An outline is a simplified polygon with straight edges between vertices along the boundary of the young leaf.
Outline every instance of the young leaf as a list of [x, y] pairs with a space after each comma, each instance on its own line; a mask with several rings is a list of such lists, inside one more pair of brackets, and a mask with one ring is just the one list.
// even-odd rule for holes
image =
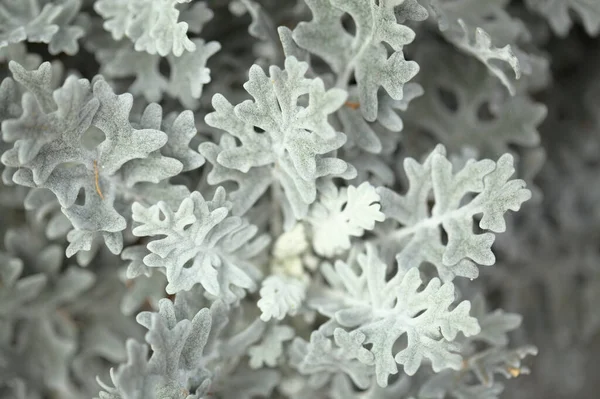
[[[523, 203], [531, 197], [531, 192], [525, 188], [525, 182], [519, 179], [510, 180], [510, 176], [514, 173], [513, 158], [508, 154], [503, 155], [496, 163], [490, 160], [468, 161], [461, 170], [454, 172], [452, 165], [446, 158], [444, 146], [438, 146], [427, 158], [423, 164], [419, 164], [414, 159], [406, 158], [404, 166], [410, 186], [406, 194], [402, 196], [386, 188], [379, 188], [378, 192], [381, 197], [382, 211], [403, 226], [383, 237], [381, 243], [386, 253], [395, 255], [400, 267], [417, 267], [423, 262], [433, 263], [442, 281], [450, 281], [457, 276], [476, 278], [479, 273], [474, 263], [493, 266], [496, 258], [490, 249], [495, 237], [493, 233], [505, 232], [504, 213], [509, 210], [517, 211]], [[473, 233], [473, 217], [477, 215], [482, 215], [479, 225], [480, 229], [492, 231], [479, 234]], [[442, 243], [440, 226], [447, 235], [447, 244]], [[434, 207], [429, 211], [428, 201], [431, 194], [434, 201]]]
[[[323, 273], [333, 287], [309, 301], [316, 309], [332, 319], [335, 341], [348, 355], [367, 365], [374, 366], [378, 384], [383, 387], [387, 386], [389, 374], [397, 374], [396, 363], [403, 364], [405, 373], [413, 376], [425, 358], [430, 359], [433, 370], [437, 372], [445, 368], [460, 369], [462, 360], [457, 351], [461, 348], [453, 342], [460, 331], [467, 336], [477, 334], [480, 330], [477, 320], [469, 315], [470, 303], [466, 300], [449, 310], [455, 299], [454, 286], [451, 282], [443, 284], [435, 277], [421, 290], [422, 282], [418, 268], [406, 269], [402, 267], [394, 268], [396, 273], [387, 278], [387, 265], [380, 260], [374, 246], [367, 245], [366, 252], [357, 255], [356, 264], [348, 264], [342, 261], [336, 261], [334, 269], [326, 264]], [[406, 348], [399, 351], [394, 344], [405, 333], [408, 341]]]
[[[237, 170], [244, 173], [268, 166], [267, 181], [255, 182], [265, 189], [276, 181], [282, 187], [297, 220], [307, 215], [308, 207], [316, 198], [316, 181], [319, 177], [330, 176], [354, 177], [356, 171], [342, 159], [323, 156], [341, 147], [346, 141], [345, 134], [336, 131], [328, 122], [328, 116], [340, 107], [346, 99], [346, 93], [338, 89], [325, 90], [322, 79], [308, 79], [304, 77], [308, 67], [306, 63], [300, 62], [293, 57], [287, 57], [285, 63], [285, 71], [273, 66], [268, 77], [258, 65], [251, 66], [249, 81], [244, 84], [246, 91], [254, 97], [254, 101], [248, 100], [234, 107], [222, 96], [217, 94], [213, 98], [214, 112], [206, 116], [206, 124], [226, 131], [241, 142], [240, 146], [223, 148], [216, 158], [216, 163], [226, 168]], [[202, 144], [198, 150], [210, 161], [208, 152], [215, 149], [214, 145]], [[299, 104], [302, 95], [308, 95], [308, 105]], [[242, 208], [248, 209], [253, 203], [245, 203]]]
[[[403, 85], [416, 75], [419, 69], [417, 62], [405, 60], [402, 49], [414, 39], [415, 34], [410, 28], [397, 23], [394, 11], [395, 3], [371, 0], [306, 0], [314, 18], [309, 22], [302, 22], [294, 29], [293, 36], [299, 46], [321, 57], [338, 76], [338, 87], [347, 88], [353, 73], [358, 87], [360, 108], [364, 118], [369, 121], [373, 121], [377, 118], [378, 102], [377, 92], [381, 86], [393, 99], [400, 100], [403, 96]], [[342, 16], [346, 13], [351, 16], [356, 26], [356, 31], [353, 36], [342, 26]], [[385, 44], [393, 49], [392, 55], [388, 57], [388, 53]]]
[[229, 208], [221, 205], [219, 198], [226, 194], [221, 187], [216, 193], [213, 201], [206, 201], [199, 192], [194, 192], [180, 203], [178, 210], [174, 211], [164, 202], [146, 208], [137, 202], [132, 205], [133, 219], [137, 224], [133, 231], [135, 236], [166, 236], [150, 242], [147, 246], [151, 253], [144, 257], [144, 263], [150, 267], [164, 268], [169, 283], [166, 288], [167, 292], [172, 294], [184, 290], [189, 290], [197, 283], [201, 284], [208, 294], [222, 299], [229, 304], [246, 295], [244, 290], [252, 291], [256, 289], [256, 280], [260, 277], [260, 273], [250, 259], [264, 248], [268, 243], [268, 239], [265, 235], [252, 240], [258, 229], [239, 217], [228, 216]]
[[382, 222], [386, 217], [380, 210], [379, 197], [374, 188], [367, 181], [357, 187], [351, 186], [338, 190], [333, 184], [327, 192], [322, 192], [318, 200], [313, 206], [307, 219], [312, 227], [313, 248], [317, 254], [327, 257], [331, 257], [349, 249], [351, 245], [350, 237], [362, 237], [365, 230], [372, 230], [376, 222]]

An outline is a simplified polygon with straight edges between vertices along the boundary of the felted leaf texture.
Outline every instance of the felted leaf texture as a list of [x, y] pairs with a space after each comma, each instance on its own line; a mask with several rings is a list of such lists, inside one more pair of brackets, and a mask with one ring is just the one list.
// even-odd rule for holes
[[487, 308], [484, 298], [478, 294], [472, 301], [472, 308], [471, 313], [479, 322], [481, 330], [478, 334], [462, 339], [462, 354], [465, 359], [460, 370], [445, 370], [429, 379], [419, 390], [420, 394], [428, 398], [443, 398], [449, 396], [459, 398], [483, 398], [498, 399], [500, 394], [504, 389], [504, 382], [496, 377], [500, 374], [507, 379], [514, 378], [524, 374], [528, 374], [529, 370], [522, 360], [528, 356], [537, 354], [537, 348], [527, 345], [516, 348], [510, 348], [508, 333], [518, 328], [522, 319], [520, 315], [507, 313], [500, 309], [490, 312]]
[[[525, 182], [519, 179], [509, 180], [514, 171], [512, 155], [505, 154], [496, 162], [490, 160], [468, 161], [461, 170], [455, 171], [446, 156], [444, 147], [440, 145], [421, 164], [411, 158], [404, 160], [404, 169], [408, 177], [409, 187], [405, 195], [400, 195], [389, 189], [382, 187], [378, 189], [383, 214], [399, 223], [398, 227], [381, 238], [383, 251], [391, 255], [395, 254], [400, 267], [415, 268], [423, 262], [429, 262], [435, 266], [442, 281], [450, 281], [457, 276], [473, 278], [478, 277], [478, 270], [475, 264], [490, 265], [495, 264], [495, 257], [490, 248], [496, 237], [492, 234], [506, 231], [504, 213], [509, 210], [518, 211], [522, 203], [531, 198], [531, 192], [525, 188]], [[473, 218], [479, 215], [481, 219], [476, 225], [485, 232], [475, 234]], [[440, 227], [447, 236], [447, 243], [443, 244]], [[431, 197], [435, 203], [429, 211], [428, 202]]]
[[365, 230], [372, 230], [376, 222], [382, 222], [386, 216], [380, 211], [379, 196], [374, 188], [366, 181], [357, 187], [351, 186], [338, 190], [334, 185], [330, 185], [328, 190], [322, 190], [319, 200], [312, 206], [308, 219], [312, 229], [313, 247], [316, 253], [322, 256], [331, 257], [349, 249], [351, 245], [350, 237], [361, 237]]
[[[106, 32], [102, 31], [97, 20], [92, 20], [96, 35], [86, 43], [89, 51], [93, 51], [98, 61], [101, 65], [100, 73], [109, 81], [132, 77], [133, 81], [127, 90], [134, 95], [141, 95], [149, 102], [160, 102], [166, 95], [179, 100], [187, 109], [194, 109], [198, 107], [199, 99], [206, 84], [211, 81], [210, 69], [206, 66], [210, 57], [220, 50], [221, 46], [218, 42], [214, 41], [207, 42], [200, 38], [190, 39], [195, 47], [193, 51], [187, 51], [178, 56], [170, 53], [163, 58], [158, 54], [151, 54], [144, 51], [136, 51], [134, 44], [127, 40], [113, 41]], [[161, 60], [167, 60], [169, 69], [160, 68]], [[209, 19], [212, 14], [208, 13], [205, 17]]]
[[[128, 119], [133, 100], [130, 94], [116, 95], [105, 81], [100, 78], [93, 81], [68, 77], [62, 87], [54, 91], [50, 90], [51, 80], [50, 63], [44, 63], [36, 71], [27, 71], [12, 61], [10, 67], [16, 80], [30, 90], [22, 96], [23, 113], [19, 118], [6, 120], [2, 124], [3, 139], [8, 142], [14, 142], [14, 146], [3, 154], [2, 163], [17, 169], [12, 178], [14, 182], [28, 187], [47, 188], [55, 194], [65, 215], [69, 218], [74, 228], [67, 237], [71, 243], [67, 250], [68, 257], [82, 250], [90, 250], [93, 240], [100, 235], [113, 253], [119, 253], [123, 245], [122, 231], [126, 228], [126, 220], [122, 214], [123, 204], [128, 205], [141, 197], [151, 202], [155, 196], [164, 198], [181, 198], [189, 192], [184, 186], [174, 186], [171, 190], [160, 181], [182, 172], [183, 165], [177, 156], [187, 163], [187, 167], [197, 166], [201, 162], [198, 156], [191, 160], [177, 148], [185, 146], [187, 138], [180, 137], [178, 129], [187, 129], [190, 136], [190, 114], [185, 114], [164, 127], [172, 133], [172, 140], [161, 130], [159, 106], [155, 104], [148, 108], [142, 121], [149, 127], [134, 128]], [[170, 142], [165, 151], [177, 158], [165, 157], [159, 150]]]
[[248, 354], [250, 358], [249, 363], [250, 367], [257, 370], [265, 365], [272, 367], [276, 366], [278, 360], [283, 358], [284, 354], [284, 342], [291, 340], [296, 336], [295, 332], [292, 327], [285, 325], [273, 325], [268, 330], [259, 344], [252, 346], [248, 349]]
[[[418, 268], [407, 269], [399, 266], [391, 277], [387, 277], [387, 265], [381, 261], [373, 245], [367, 245], [366, 252], [359, 254], [351, 264], [338, 260], [333, 268], [330, 264], [324, 264], [322, 271], [331, 288], [315, 295], [309, 302], [318, 311], [332, 319], [322, 327], [324, 333], [332, 330], [336, 343], [349, 357], [358, 359], [362, 363], [374, 367], [378, 385], [386, 387], [389, 375], [398, 373], [396, 364], [403, 364], [405, 373], [413, 376], [425, 358], [430, 359], [433, 370], [437, 372], [445, 368], [460, 369], [462, 360], [458, 352], [461, 347], [453, 343], [459, 331], [468, 336], [477, 334], [480, 330], [477, 320], [469, 315], [470, 303], [466, 300], [449, 310], [455, 299], [454, 286], [451, 282], [443, 283], [437, 278], [431, 279], [422, 290], [422, 282]], [[408, 341], [405, 349], [399, 350], [395, 343], [405, 333]]]
[[197, 283], [201, 284], [208, 294], [229, 303], [233, 303], [245, 295], [246, 290], [252, 291], [256, 289], [256, 282], [260, 276], [260, 272], [250, 260], [268, 244], [268, 237], [264, 236], [255, 237], [258, 229], [240, 217], [228, 216], [230, 205], [225, 202], [225, 190], [218, 188], [212, 201], [206, 201], [199, 192], [194, 192], [187, 198], [182, 201], [177, 210], [173, 210], [164, 201], [146, 208], [137, 202], [132, 205], [133, 219], [138, 225], [132, 230], [135, 236], [165, 236], [164, 238], [153, 240], [147, 246], [150, 252], [143, 260], [148, 267], [163, 268], [169, 282], [165, 290], [170, 294], [190, 289]]
[[228, 333], [229, 309], [218, 299], [208, 309], [190, 295], [177, 295], [174, 303], [167, 299], [160, 299], [158, 312], [141, 312], [135, 319], [148, 330], [145, 336], [146, 343], [142, 344], [132, 339], [127, 342], [127, 362], [110, 371], [113, 387], [101, 382], [103, 390], [99, 395], [99, 399], [147, 399], [182, 398], [192, 399], [209, 398], [213, 395], [227, 399], [263, 397], [269, 397], [280, 379], [279, 373], [270, 369], [250, 370], [240, 360], [250, 345], [257, 340], [257, 333], [265, 329], [263, 323], [252, 323], [237, 334]]
[[281, 320], [288, 314], [295, 315], [305, 298], [307, 282], [290, 276], [280, 275], [272, 275], [263, 280], [260, 292], [261, 299], [257, 301], [257, 305], [261, 310], [261, 320], [266, 321], [273, 319]]
[[[347, 88], [353, 74], [357, 83], [360, 109], [364, 118], [369, 121], [373, 121], [377, 118], [378, 102], [377, 93], [380, 87], [384, 88], [391, 98], [401, 100], [403, 96], [403, 85], [418, 73], [419, 68], [416, 62], [405, 60], [402, 48], [414, 39], [415, 33], [409, 28], [398, 23], [394, 10], [397, 2], [350, 0], [306, 0], [314, 18], [309, 22], [300, 22], [293, 32], [293, 37], [298, 45], [323, 59], [337, 76], [337, 87]], [[346, 13], [351, 16], [356, 27], [354, 34], [349, 33], [342, 24], [342, 17]], [[392, 52], [389, 58], [386, 45], [391, 47]]]
[[370, 385], [372, 373], [371, 367], [362, 363], [354, 357], [352, 353], [336, 346], [333, 342], [319, 331], [313, 331], [310, 336], [310, 341], [308, 342], [299, 337], [295, 338], [290, 348], [291, 356], [291, 362], [300, 373], [311, 376], [313, 380], [314, 385], [323, 385], [323, 380], [329, 380], [335, 377], [336, 374], [344, 374], [349, 376], [354, 384], [362, 389], [366, 388]]
[[[317, 192], [316, 181], [319, 177], [329, 176], [354, 177], [356, 171], [344, 161], [326, 154], [341, 147], [346, 141], [345, 135], [335, 130], [328, 122], [328, 116], [341, 106], [346, 98], [346, 92], [338, 89], [325, 90], [323, 80], [304, 78], [308, 65], [289, 56], [285, 61], [285, 70], [272, 66], [268, 77], [261, 68], [255, 65], [250, 69], [248, 82], [243, 87], [255, 98], [234, 106], [218, 93], [212, 98], [215, 111], [206, 116], [206, 124], [223, 130], [240, 141], [241, 145], [230, 147], [222, 147], [216, 158], [215, 169], [223, 167], [257, 176], [254, 170], [264, 170], [255, 184], [264, 189], [275, 183], [281, 186], [293, 212], [293, 217], [300, 219], [306, 216], [310, 204], [315, 201]], [[214, 144], [202, 143], [199, 150], [209, 161], [216, 148]], [[246, 211], [261, 194], [257, 192], [250, 198], [239, 198], [246, 203], [237, 206]], [[308, 104], [301, 103], [299, 98], [308, 94]]]
[[260, 319], [266, 322], [272, 319], [281, 320], [288, 315], [295, 316], [304, 310], [304, 302], [310, 281], [310, 277], [306, 269], [315, 269], [317, 260], [311, 255], [310, 248], [305, 232], [303, 223], [298, 223], [290, 230], [285, 232], [278, 237], [271, 249], [272, 257], [270, 263], [271, 274], [261, 282], [260, 297], [256, 304], [261, 311]]
[[407, 21], [425, 21], [429, 16], [427, 8], [420, 4], [418, 0], [402, 0], [398, 1], [394, 1], [397, 5], [394, 10], [399, 23], [403, 23]]
[[[167, 141], [163, 147], [158, 151], [151, 153], [149, 157], [150, 161], [159, 159], [164, 163], [169, 163], [171, 167], [165, 167], [165, 169], [177, 169], [174, 173], [183, 172], [196, 169], [203, 165], [205, 161], [201, 155], [189, 147], [191, 140], [196, 136], [197, 132], [193, 112], [186, 110], [179, 114], [173, 112], [163, 117], [163, 112], [162, 107], [155, 103], [151, 103], [144, 110], [138, 124], [133, 124], [135, 128], [160, 130], [166, 133], [168, 137]], [[142, 159], [137, 159], [126, 164], [128, 166], [132, 164], [143, 162], [150, 168], [152, 163]], [[173, 175], [163, 173], [164, 177], [154, 178], [156, 182]], [[147, 173], [154, 173], [155, 177], [158, 171], [154, 170], [152, 171], [148, 170]], [[135, 181], [142, 181], [141, 177]], [[164, 155], [161, 160], [160, 154]]]
[[[414, 39], [415, 33], [409, 28], [396, 22], [394, 11], [395, 2], [388, 3], [384, 2], [352, 0], [310, 0], [306, 2], [312, 11], [313, 19], [309, 22], [302, 22], [294, 29], [293, 38], [299, 46], [322, 58], [337, 76], [337, 86], [347, 88], [352, 74], [356, 79], [358, 88], [360, 109], [364, 118], [369, 121], [374, 121], [377, 116], [378, 101], [377, 92], [381, 86], [394, 100], [401, 100], [403, 95], [403, 86], [420, 70], [416, 62], [405, 60], [401, 49]], [[351, 16], [356, 26], [356, 31], [352, 34], [345, 30], [342, 24], [342, 17], [345, 12]], [[393, 49], [390, 57], [384, 43]]]
[[[203, 308], [189, 320], [169, 299], [161, 299], [158, 312], [142, 312], [137, 317], [137, 321], [148, 329], [145, 340], [152, 346], [152, 355], [148, 356], [149, 346], [133, 340], [127, 340], [128, 361], [111, 371], [112, 387], [102, 384], [105, 391], [100, 393], [100, 399], [117, 398], [121, 399], [179, 397], [188, 397], [190, 386], [201, 373], [203, 365], [203, 352], [208, 341], [213, 322], [210, 311], [225, 311], [221, 303], [216, 303], [212, 309]], [[206, 390], [206, 385], [198, 387]]]
[[[599, 330], [600, 151], [596, 53], [586, 33], [600, 34], [600, 12], [589, 0], [141, 0], [0, 0], [0, 395], [0, 399], [291, 399], [489, 399], [560, 396], [580, 398], [595, 390], [590, 364]], [[533, 383], [504, 382], [528, 372], [528, 361], [536, 361]], [[485, 308], [482, 298], [524, 316]], [[522, 207], [539, 186], [544, 201]], [[540, 345], [540, 358], [526, 359], [538, 351], [523, 340]], [[495, 261], [481, 281], [469, 282]], [[557, 37], [579, 24], [565, 39]]]
[[232, 202], [232, 214], [237, 216], [245, 214], [259, 199], [270, 186], [273, 181], [273, 176], [271, 167], [267, 166], [259, 167], [254, 167], [245, 173], [235, 169], [231, 169], [221, 165], [217, 160], [218, 155], [223, 151], [227, 149], [237, 149], [236, 138], [225, 134], [221, 136], [219, 143], [205, 142], [200, 145], [198, 150], [213, 167], [207, 176], [207, 182], [213, 185], [234, 182], [237, 188], [228, 191], [228, 195]]
[[[350, 97], [354, 99], [347, 101], [344, 107], [340, 108], [336, 113], [344, 132], [348, 137], [348, 141], [344, 146], [344, 155], [348, 156], [347, 152], [357, 149], [371, 159], [377, 159], [381, 157], [370, 157], [369, 154], [389, 154], [394, 152], [403, 136], [397, 133], [403, 130], [404, 124], [400, 111], [406, 111], [413, 100], [423, 95], [423, 88], [417, 83], [408, 83], [404, 86], [402, 100], [395, 100], [381, 91], [378, 94], [378, 108], [377, 121], [371, 123], [364, 119], [361, 112], [355, 88], [350, 89]], [[367, 163], [372, 164], [377, 161]]]
[[72, 56], [79, 51], [78, 40], [85, 34], [85, 29], [81, 26], [71, 24], [80, 11], [81, 0], [66, 0], [58, 3], [35, 0], [1, 0], [0, 5], [0, 49], [11, 44], [18, 43], [23, 41], [49, 43], [48, 51], [52, 54], [57, 54], [63, 52]]
[[120, 40], [125, 36], [129, 37], [135, 44], [135, 51], [144, 51], [150, 54], [158, 54], [163, 57], [171, 53], [178, 57], [186, 51], [196, 51], [196, 45], [186, 36], [189, 26], [187, 22], [178, 21], [180, 11], [175, 7], [180, 3], [188, 3], [192, 0], [160, 0], [156, 1], [150, 0], [100, 0], [95, 2], [94, 9], [105, 19], [104, 28], [112, 33], [114, 40]]

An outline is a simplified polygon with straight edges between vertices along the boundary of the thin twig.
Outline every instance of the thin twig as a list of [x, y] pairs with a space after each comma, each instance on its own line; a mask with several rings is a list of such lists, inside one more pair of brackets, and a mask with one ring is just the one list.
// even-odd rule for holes
[[102, 200], [104, 200], [104, 197], [100, 188], [99, 181], [99, 172], [96, 159], [93, 161], [95, 180], [95, 187], [97, 192]]

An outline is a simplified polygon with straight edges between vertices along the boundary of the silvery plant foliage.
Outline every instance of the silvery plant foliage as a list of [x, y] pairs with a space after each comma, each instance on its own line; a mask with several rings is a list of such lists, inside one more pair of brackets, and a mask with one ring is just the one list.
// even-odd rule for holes
[[598, 398], [600, 341], [600, 0], [0, 0], [0, 399], [403, 399]]

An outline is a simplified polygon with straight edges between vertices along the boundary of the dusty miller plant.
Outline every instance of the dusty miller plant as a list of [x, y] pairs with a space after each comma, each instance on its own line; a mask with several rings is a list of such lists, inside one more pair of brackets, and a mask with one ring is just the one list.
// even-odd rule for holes
[[[486, 399], [548, 395], [520, 381], [550, 381], [553, 373], [525, 376], [547, 336], [539, 333], [541, 313], [553, 315], [551, 329], [570, 337], [559, 292], [545, 311], [523, 293], [533, 284], [553, 294], [556, 284], [538, 274], [531, 251], [543, 251], [550, 260], [564, 253], [580, 255], [586, 266], [576, 272], [594, 282], [585, 286], [585, 337], [571, 344], [582, 349], [600, 330], [600, 318], [592, 310], [600, 302], [597, 245], [568, 245], [555, 237], [578, 233], [591, 243], [600, 214], [598, 189], [580, 204], [551, 185], [585, 169], [588, 173], [576, 189], [598, 175], [588, 161], [578, 164], [578, 150], [599, 144], [595, 119], [578, 115], [556, 121], [577, 132], [577, 117], [588, 121], [578, 145], [562, 151], [558, 139], [541, 137], [540, 124], [559, 107], [551, 88], [562, 55], [548, 44], [582, 25], [582, 36], [600, 33], [600, 3], [590, 0], [547, 1], [469, 0], [0, 0], [0, 207], [0, 397], [14, 399], [68, 398], [131, 399], [287, 398], [292, 399]], [[587, 207], [580, 219], [545, 216], [578, 205]], [[576, 380], [560, 394], [581, 396], [587, 385]], [[570, 173], [554, 166], [554, 159], [566, 160]]]

